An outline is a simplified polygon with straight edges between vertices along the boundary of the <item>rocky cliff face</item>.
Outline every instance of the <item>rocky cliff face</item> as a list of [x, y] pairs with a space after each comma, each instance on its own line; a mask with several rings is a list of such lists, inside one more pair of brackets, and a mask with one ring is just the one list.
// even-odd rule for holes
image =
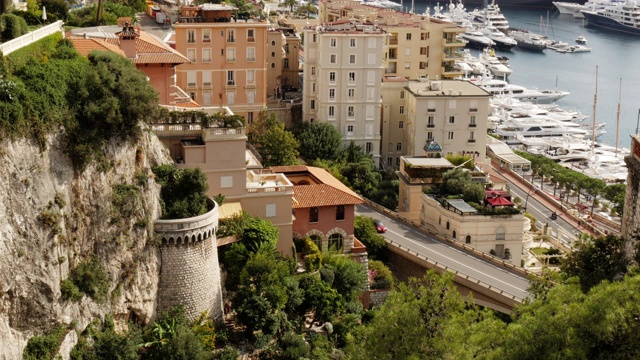
[[[159, 253], [153, 239], [153, 221], [160, 215], [159, 198], [159, 186], [153, 181], [150, 166], [170, 162], [167, 150], [152, 133], [146, 131], [138, 143], [112, 142], [106, 146], [106, 162], [91, 166], [81, 174], [75, 173], [71, 161], [59, 146], [61, 135], [50, 136], [47, 151], [41, 152], [37, 145], [26, 140], [4, 141], [0, 149], [0, 270], [0, 359], [19, 359], [29, 337], [42, 334], [61, 324], [77, 323], [77, 328], [84, 329], [89, 322], [108, 313], [114, 314], [116, 320], [125, 320], [133, 316], [145, 322], [154, 317], [159, 275]], [[78, 302], [66, 301], [61, 297], [60, 284], [75, 266], [92, 257], [98, 259], [108, 273], [110, 280], [109, 294], [105, 302], [98, 303], [86, 296]], [[134, 210], [126, 217], [120, 215], [112, 203], [114, 186], [140, 184], [141, 195]]]

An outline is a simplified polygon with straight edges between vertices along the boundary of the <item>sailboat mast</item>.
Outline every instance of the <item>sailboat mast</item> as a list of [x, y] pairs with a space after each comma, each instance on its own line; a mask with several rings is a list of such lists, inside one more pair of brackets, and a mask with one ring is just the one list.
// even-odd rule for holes
[[616, 129], [615, 148], [615, 156], [617, 159], [618, 151], [618, 141], [620, 120], [621, 96], [621, 92], [622, 78], [620, 78], [619, 91], [619, 97], [617, 107]]
[[595, 149], [596, 127], [596, 108], [597, 104], [598, 82], [598, 67], [596, 64], [596, 83], [594, 97], [593, 107], [592, 126], [592, 150]]

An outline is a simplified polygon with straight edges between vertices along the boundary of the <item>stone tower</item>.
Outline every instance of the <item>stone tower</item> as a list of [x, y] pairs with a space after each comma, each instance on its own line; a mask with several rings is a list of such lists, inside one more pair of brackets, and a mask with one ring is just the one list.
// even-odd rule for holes
[[204, 215], [183, 219], [159, 220], [155, 221], [155, 233], [161, 240], [160, 254], [161, 261], [158, 294], [157, 315], [167, 311], [176, 306], [183, 305], [188, 319], [194, 320], [206, 310], [213, 319], [221, 319], [223, 315], [223, 308], [220, 273], [215, 232], [218, 226], [218, 205], [211, 201], [215, 207]]

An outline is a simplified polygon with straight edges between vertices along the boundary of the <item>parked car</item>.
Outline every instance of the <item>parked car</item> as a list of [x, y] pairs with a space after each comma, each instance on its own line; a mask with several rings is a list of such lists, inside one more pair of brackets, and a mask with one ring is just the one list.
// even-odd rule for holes
[[612, 217], [607, 213], [602, 211], [597, 213], [599, 214], [598, 215], [608, 220], [613, 221]]
[[378, 233], [384, 233], [387, 231], [387, 227], [379, 220], [375, 219], [377, 220], [374, 220], [374, 224]]

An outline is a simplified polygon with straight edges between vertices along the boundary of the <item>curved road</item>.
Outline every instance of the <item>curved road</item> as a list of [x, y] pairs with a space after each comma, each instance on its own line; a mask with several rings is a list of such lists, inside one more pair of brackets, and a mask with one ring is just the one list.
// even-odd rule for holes
[[524, 299], [530, 296], [527, 290], [530, 284], [525, 276], [510, 271], [497, 265], [454, 247], [438, 239], [402, 222], [377, 211], [373, 208], [366, 205], [356, 205], [356, 213], [383, 221], [388, 229], [384, 236], [390, 240], [414, 251], [427, 258], [435, 261], [472, 278], [479, 280], [516, 297]]

